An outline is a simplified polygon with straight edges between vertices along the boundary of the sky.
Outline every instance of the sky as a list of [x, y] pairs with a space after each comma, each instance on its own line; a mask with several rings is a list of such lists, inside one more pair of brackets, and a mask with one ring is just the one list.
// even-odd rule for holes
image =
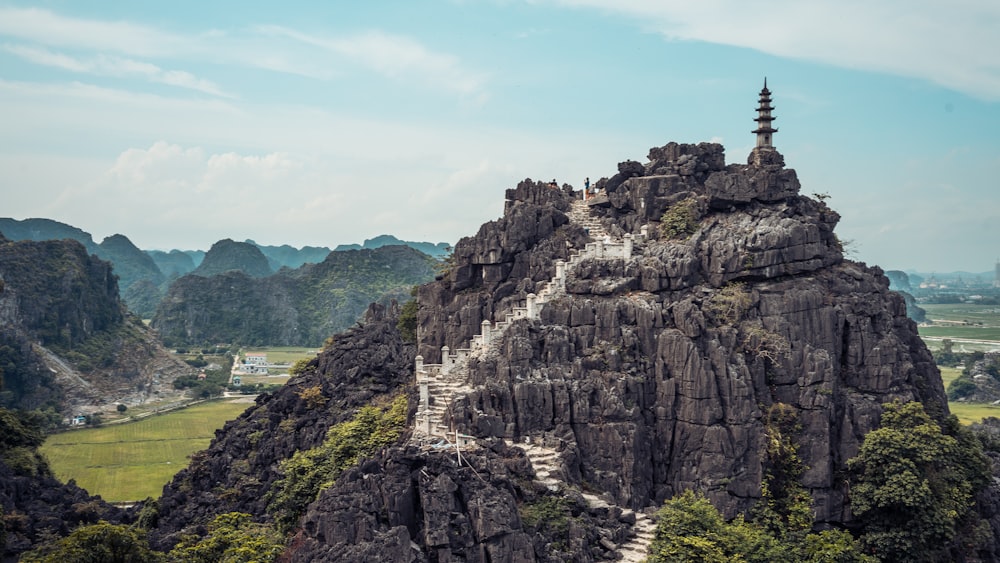
[[804, 194], [828, 194], [827, 203], [843, 216], [837, 231], [853, 258], [884, 269], [990, 272], [1000, 255], [1000, 4], [994, 0], [811, 0], [701, 0], [490, 0], [219, 2], [46, 1], [0, 2], [0, 217], [56, 219], [90, 232], [96, 240], [121, 232], [142, 249], [206, 249], [223, 237], [274, 245], [335, 247], [386, 233], [408, 240], [452, 243], [502, 214], [504, 191], [526, 178], [574, 184], [613, 175], [622, 160], [646, 161], [649, 148], [675, 142], [721, 142], [730, 163], [744, 163], [754, 143], [757, 97], [766, 76], [775, 109], [775, 145], [799, 176]]

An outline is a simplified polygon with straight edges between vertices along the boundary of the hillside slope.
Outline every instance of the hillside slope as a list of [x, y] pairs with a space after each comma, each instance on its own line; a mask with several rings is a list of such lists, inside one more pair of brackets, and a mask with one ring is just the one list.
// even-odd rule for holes
[[189, 367], [170, 356], [142, 323], [127, 315], [118, 294], [117, 279], [109, 263], [89, 254], [82, 245], [72, 240], [46, 241], [10, 241], [0, 238], [0, 351], [3, 406], [31, 409], [55, 409], [66, 414], [89, 413], [117, 403], [136, 404], [151, 398], [158, 393], [172, 394], [171, 383], [176, 376], [191, 372]]
[[207, 278], [192, 274], [176, 281], [158, 308], [151, 325], [172, 345], [227, 342], [245, 345], [294, 345], [317, 346], [330, 336], [354, 324], [372, 301], [387, 303], [391, 298], [406, 299], [412, 286], [430, 280], [434, 274], [432, 259], [408, 247], [398, 246], [370, 250], [331, 252], [322, 263], [305, 265], [295, 270], [284, 269], [268, 277], [255, 279], [241, 272], [229, 272]]
[[[527, 180], [508, 192], [504, 216], [457, 243], [451, 270], [418, 290], [417, 349], [402, 343], [391, 311], [373, 309], [365, 323], [340, 336], [300, 375], [228, 426], [184, 474], [165, 489], [156, 539], [163, 548], [222, 511], [245, 511], [264, 521], [287, 526], [287, 491], [298, 491], [287, 561], [559, 561], [640, 560], [650, 542], [647, 511], [687, 489], [699, 490], [729, 517], [745, 513], [762, 500], [763, 481], [776, 462], [769, 454], [776, 419], [794, 422], [784, 427], [805, 470], [797, 479], [809, 494], [816, 526], [855, 527], [850, 504], [847, 460], [856, 455], [866, 434], [878, 426], [884, 402], [917, 400], [940, 421], [948, 414], [940, 374], [881, 270], [844, 259], [833, 229], [840, 217], [821, 202], [800, 195], [798, 180], [777, 152], [751, 155], [751, 165], [726, 165], [720, 144], [670, 145], [651, 149], [647, 164], [629, 161], [601, 185], [607, 193], [586, 203], [561, 190]], [[412, 426], [395, 444], [367, 454], [342, 472], [313, 474], [340, 430], [326, 434], [367, 402], [408, 391]], [[456, 455], [455, 432], [476, 438]]]

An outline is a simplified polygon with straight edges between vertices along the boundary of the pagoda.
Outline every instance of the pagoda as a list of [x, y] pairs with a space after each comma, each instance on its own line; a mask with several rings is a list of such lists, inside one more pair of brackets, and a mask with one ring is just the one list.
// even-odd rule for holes
[[772, 134], [779, 130], [772, 127], [772, 122], [775, 118], [771, 115], [771, 111], [774, 109], [771, 105], [771, 93], [767, 87], [766, 77], [765, 76], [764, 86], [759, 95], [758, 117], [754, 119], [759, 126], [752, 132], [756, 134], [756, 149], [773, 149], [772, 140]]

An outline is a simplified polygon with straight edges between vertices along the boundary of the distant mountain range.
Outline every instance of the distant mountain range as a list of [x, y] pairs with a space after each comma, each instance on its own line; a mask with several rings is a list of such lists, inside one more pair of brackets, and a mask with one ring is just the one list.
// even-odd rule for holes
[[36, 241], [70, 239], [80, 242], [88, 252], [112, 263], [117, 276], [120, 294], [129, 310], [144, 318], [150, 318], [174, 281], [191, 273], [205, 278], [231, 271], [240, 271], [253, 278], [263, 278], [285, 269], [295, 270], [307, 264], [322, 263], [330, 253], [364, 249], [376, 249], [387, 246], [405, 245], [438, 260], [448, 255], [451, 247], [446, 243], [439, 243], [403, 241], [391, 235], [380, 235], [361, 244], [339, 245], [333, 251], [325, 247], [305, 247], [298, 249], [288, 245], [276, 246], [260, 245], [249, 239], [241, 243], [227, 238], [218, 242], [207, 252], [202, 250], [140, 250], [125, 235], [116, 234], [106, 238], [99, 244], [94, 241], [91, 234], [76, 227], [50, 219], [36, 218], [17, 220], [10, 218], [0, 218], [0, 231], [9, 241], [28, 240]]
[[333, 250], [337, 251], [365, 249], [376, 249], [384, 246], [401, 245], [409, 246], [434, 258], [442, 259], [449, 255], [451, 251], [451, 246], [446, 243], [439, 243], [403, 241], [391, 235], [381, 235], [364, 241], [362, 245], [353, 244], [345, 245], [339, 245]]
[[[372, 302], [388, 303], [392, 298], [401, 301], [409, 300], [412, 286], [433, 280], [437, 261], [410, 247], [400, 245], [368, 249], [330, 252], [324, 261], [295, 269], [285, 268], [270, 276], [255, 276], [241, 270], [232, 269], [206, 277], [194, 272], [173, 283], [152, 318], [152, 324], [168, 346], [197, 346], [221, 343], [247, 345], [319, 346], [330, 336], [352, 326]], [[250, 244], [220, 241], [209, 252], [199, 269], [211, 264], [221, 245], [230, 257], [237, 253], [232, 249], [241, 246], [240, 252], [258, 251]], [[263, 259], [262, 255], [253, 259], [259, 264]]]

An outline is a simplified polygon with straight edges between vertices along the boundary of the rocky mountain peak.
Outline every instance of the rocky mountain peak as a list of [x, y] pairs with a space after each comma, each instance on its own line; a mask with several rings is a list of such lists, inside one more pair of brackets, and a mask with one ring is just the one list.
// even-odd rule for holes
[[[856, 455], [864, 436], [878, 425], [884, 402], [918, 400], [940, 416], [948, 411], [939, 373], [881, 269], [845, 260], [833, 230], [840, 217], [822, 202], [802, 196], [796, 174], [770, 146], [755, 151], [747, 164], [726, 164], [721, 144], [670, 144], [650, 150], [647, 164], [626, 160], [590, 194], [527, 179], [507, 191], [504, 215], [456, 244], [447, 271], [418, 289], [417, 346], [402, 343], [392, 309], [373, 308], [364, 323], [340, 336], [299, 376], [221, 432], [211, 448], [164, 491], [159, 536], [164, 545], [220, 510], [242, 510], [265, 520], [275, 518], [263, 501], [283, 479], [282, 460], [307, 447], [315, 456], [326, 432], [365, 402], [409, 390], [410, 435], [339, 474], [329, 487], [310, 491], [285, 556], [291, 561], [333, 560], [466, 561], [642, 560], [654, 527], [645, 514], [686, 489], [700, 490], [729, 517], [746, 512], [762, 498], [762, 483], [775, 464], [768, 447], [778, 431], [795, 447], [804, 469], [799, 480], [810, 496], [818, 525], [851, 526], [846, 460]], [[241, 477], [229, 467], [257, 468]], [[228, 486], [240, 494], [222, 498]]]
[[[765, 453], [770, 409], [790, 409], [802, 430], [795, 438], [807, 470], [802, 482], [813, 494], [818, 521], [848, 521], [845, 484], [838, 479], [866, 433], [877, 425], [883, 402], [916, 399], [946, 410], [941, 379], [898, 294], [892, 293], [880, 269], [845, 260], [833, 230], [840, 216], [821, 202], [800, 195], [798, 178], [775, 149], [755, 150], [748, 165], [726, 164], [721, 144], [669, 144], [649, 150], [649, 163], [625, 161], [613, 177], [596, 183], [601, 192], [583, 202], [578, 193], [527, 180], [508, 192], [505, 215], [456, 245], [454, 267], [441, 279], [419, 289], [419, 354], [427, 364], [451, 361], [440, 350], [470, 350], [461, 371], [468, 391], [449, 398], [447, 426], [468, 435], [544, 444], [558, 451], [562, 475], [606, 492], [621, 506], [643, 509], [692, 487], [703, 491], [730, 516], [747, 509], [757, 500], [768, 463]], [[536, 316], [507, 314], [547, 294]]]

